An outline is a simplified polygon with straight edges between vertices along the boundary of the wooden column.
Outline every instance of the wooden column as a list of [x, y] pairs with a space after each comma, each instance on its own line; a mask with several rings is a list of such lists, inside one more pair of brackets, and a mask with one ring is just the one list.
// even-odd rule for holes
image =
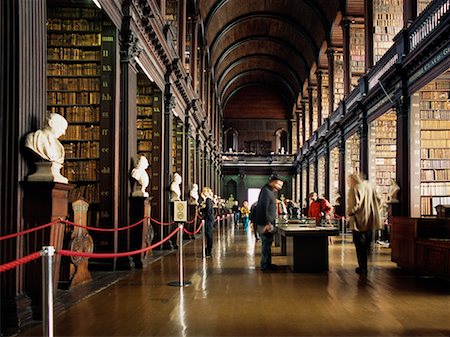
[[190, 157], [191, 153], [190, 148], [190, 140], [192, 137], [192, 131], [190, 123], [191, 104], [188, 104], [185, 112], [184, 131], [185, 136], [184, 139], [184, 147], [185, 149], [183, 159], [184, 163], [183, 178], [185, 197], [182, 197], [182, 200], [189, 200], [189, 192], [192, 187], [193, 181], [191, 181], [191, 174], [190, 169], [191, 171], [190, 162], [191, 158]]
[[350, 56], [350, 20], [347, 18], [342, 18], [341, 24], [343, 31], [343, 64], [344, 86], [344, 98], [350, 93], [351, 89], [351, 85]]
[[316, 72], [317, 84], [317, 104], [318, 114], [317, 119], [318, 121], [317, 126], [320, 127], [322, 123], [322, 76], [323, 74], [321, 70], [317, 70]]
[[339, 214], [344, 215], [346, 211], [346, 184], [347, 174], [345, 166], [345, 142], [344, 131], [340, 129], [340, 138], [338, 148], [339, 146], [339, 192], [341, 196]]
[[190, 72], [192, 79], [192, 86], [194, 90], [194, 94], [198, 93], [197, 92], [198, 81], [197, 72], [198, 71], [197, 66], [197, 60], [199, 55], [198, 46], [198, 28], [199, 26], [198, 21], [198, 17], [196, 16], [194, 17], [193, 18], [193, 25], [191, 41], [191, 45], [190, 66]]
[[[397, 167], [396, 176], [397, 184], [400, 186], [399, 197], [400, 204], [394, 215], [399, 216], [411, 216], [411, 193], [409, 180], [410, 178], [411, 170], [409, 158], [410, 158], [410, 127], [409, 129], [410, 122], [409, 117], [410, 101], [410, 97], [406, 96], [401, 96], [403, 97], [396, 100], [397, 124], [396, 123], [397, 129], [397, 152], [396, 163]], [[406, 93], [406, 86], [404, 86]]]
[[185, 62], [185, 58], [186, 38], [186, 16], [187, 0], [178, 0], [178, 52], [180, 59], [182, 65], [184, 66]]
[[[118, 196], [119, 200], [118, 219], [119, 226], [127, 226], [130, 222], [130, 200], [129, 196], [131, 195], [130, 171], [135, 165], [137, 161], [137, 132], [136, 128], [137, 112], [136, 100], [137, 94], [137, 68], [134, 60], [140, 51], [137, 46], [137, 39], [132, 31], [130, 31], [130, 20], [131, 20], [129, 4], [125, 4], [121, 7], [124, 14], [121, 31], [120, 44], [120, 65], [121, 69], [120, 74], [120, 93], [121, 97], [120, 101], [119, 130], [118, 137], [119, 143], [118, 160], [118, 187], [119, 191]], [[121, 235], [119, 243], [119, 250], [123, 251], [130, 246], [129, 236]], [[129, 258], [120, 260], [124, 262], [122, 268], [130, 268]]]
[[364, 0], [364, 20], [365, 42], [365, 68], [366, 72], [373, 67], [374, 61], [374, 42], [373, 37], [374, 31], [373, 8], [373, 0]]
[[309, 108], [309, 129], [310, 133], [308, 139], [312, 136], [314, 131], [313, 128], [313, 117], [314, 113], [313, 100], [313, 87], [310, 85], [307, 90], [308, 90], [308, 96], [309, 102], [308, 100]]
[[306, 113], [305, 115], [306, 107], [306, 100], [304, 99], [301, 100], [302, 114], [302, 130], [303, 128], [302, 137], [302, 144], [305, 144], [307, 138], [306, 131]]
[[314, 155], [313, 159], [314, 163], [314, 178], [315, 176], [314, 183], [314, 191], [317, 192], [318, 192], [318, 156], [317, 151], [314, 151]]
[[[163, 176], [163, 184], [162, 188], [163, 192], [163, 198], [161, 203], [163, 208], [163, 222], [167, 223], [172, 221], [172, 210], [170, 200], [170, 192], [169, 187], [173, 179], [172, 165], [173, 159], [172, 150], [173, 132], [172, 127], [174, 118], [172, 110], [175, 104], [172, 86], [170, 80], [173, 69], [173, 65], [168, 65], [166, 69], [165, 79], [164, 102], [163, 110], [164, 112], [163, 134], [164, 146], [165, 152], [164, 150], [162, 156], [163, 164], [162, 168]], [[173, 238], [162, 245], [162, 249], [173, 249], [176, 245], [176, 235]], [[162, 226], [163, 230], [162, 233], [163, 238], [168, 236], [174, 228], [174, 224], [169, 226]]]
[[365, 109], [362, 105], [361, 107], [362, 109], [361, 113], [359, 126], [358, 133], [360, 137], [360, 171], [361, 175], [364, 179], [368, 179], [368, 172], [369, 174], [368, 165], [369, 165], [368, 154], [369, 147], [368, 144], [368, 128], [367, 117]]
[[298, 153], [301, 148], [300, 140], [302, 139], [300, 133], [300, 124], [302, 123], [301, 118], [301, 111], [297, 109], [295, 113], [295, 117], [297, 122], [296, 124], [297, 130], [296, 129], [297, 144], [297, 148], [295, 153]]
[[330, 189], [330, 153], [329, 142], [325, 142], [324, 144], [325, 148], [325, 175], [324, 179], [325, 187], [325, 194], [328, 200], [330, 199], [330, 194], [331, 196]]
[[[0, 199], [0, 236], [18, 232], [24, 229], [24, 224], [21, 213], [22, 207], [23, 192], [18, 182], [24, 179], [25, 175], [29, 173], [24, 152], [21, 154], [22, 139], [29, 131], [34, 131], [43, 126], [46, 112], [46, 62], [47, 57], [46, 24], [46, 0], [29, 1], [23, 0], [2, 0], [0, 4], [0, 115], [0, 184], [1, 188]], [[18, 332], [17, 329], [31, 321], [32, 317], [29, 298], [24, 291], [24, 267], [17, 268], [0, 274], [1, 291], [0, 308], [1, 315], [0, 330], [0, 335]], [[3, 262], [13, 261], [22, 256], [24, 252], [23, 242], [17, 239], [11, 239], [0, 242], [0, 255]]]
[[410, 22], [412, 22], [417, 16], [417, 0], [403, 0], [403, 14], [404, 28], [407, 28]]
[[328, 89], [329, 111], [329, 117], [334, 111], [334, 73], [335, 69], [334, 64], [334, 60], [335, 50], [331, 48], [328, 48], [326, 52], [327, 53], [328, 65], [328, 81], [329, 85]]

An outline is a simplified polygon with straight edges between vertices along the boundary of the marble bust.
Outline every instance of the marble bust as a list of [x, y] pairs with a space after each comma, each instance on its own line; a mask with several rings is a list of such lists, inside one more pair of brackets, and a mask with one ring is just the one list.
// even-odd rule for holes
[[177, 173], [174, 173], [172, 183], [171, 181], [170, 188], [171, 196], [170, 200], [171, 202], [176, 201], [180, 201], [181, 191], [180, 185], [182, 181], [182, 177]]
[[194, 183], [189, 193], [189, 201], [190, 205], [198, 205], [199, 194], [198, 190], [199, 190], [198, 186], [199, 185]]
[[146, 170], [149, 165], [147, 158], [141, 154], [135, 168], [131, 171], [131, 175], [136, 181], [133, 193], [132, 191], [132, 196], [141, 197], [148, 197], [149, 193], [145, 191], [149, 184], [149, 178], [148, 174]]
[[64, 177], [60, 174], [60, 170], [64, 162], [65, 150], [58, 138], [65, 134], [68, 126], [68, 122], [62, 115], [55, 113], [49, 113], [46, 119], [46, 125], [41, 129], [27, 135], [24, 145], [44, 160], [44, 162], [36, 162], [37, 172], [27, 178], [30, 181], [51, 181], [67, 183], [68, 179]]
[[393, 203], [397, 203], [399, 202], [398, 197], [397, 195], [400, 189], [400, 188], [396, 182], [395, 179], [391, 179], [391, 182], [389, 187], [388, 196], [388, 202]]
[[64, 162], [64, 153], [65, 155], [64, 147], [57, 138], [65, 134], [68, 126], [68, 122], [62, 115], [55, 113], [50, 113], [47, 117], [46, 121], [47, 125], [41, 129], [31, 133], [26, 137], [25, 146], [30, 149], [45, 160], [58, 163], [62, 165]]

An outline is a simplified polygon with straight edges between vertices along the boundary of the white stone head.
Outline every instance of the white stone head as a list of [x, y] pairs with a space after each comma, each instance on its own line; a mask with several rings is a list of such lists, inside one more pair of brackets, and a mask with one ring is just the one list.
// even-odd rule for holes
[[45, 128], [50, 130], [51, 133], [57, 138], [65, 134], [66, 130], [67, 130], [68, 124], [67, 120], [61, 115], [56, 113], [49, 113], [46, 119], [47, 125]]

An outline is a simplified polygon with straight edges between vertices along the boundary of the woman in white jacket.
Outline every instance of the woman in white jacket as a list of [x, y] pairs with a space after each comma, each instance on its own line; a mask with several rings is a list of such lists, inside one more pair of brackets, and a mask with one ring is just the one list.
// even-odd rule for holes
[[374, 230], [381, 229], [382, 225], [380, 214], [380, 200], [375, 190], [369, 182], [361, 179], [358, 175], [353, 174], [349, 176], [349, 188], [347, 202], [347, 214], [349, 217], [349, 225], [352, 230], [353, 236], [353, 241], [355, 245], [357, 255], [358, 263], [357, 273], [363, 275], [367, 274], [367, 259], [372, 239], [372, 234]]

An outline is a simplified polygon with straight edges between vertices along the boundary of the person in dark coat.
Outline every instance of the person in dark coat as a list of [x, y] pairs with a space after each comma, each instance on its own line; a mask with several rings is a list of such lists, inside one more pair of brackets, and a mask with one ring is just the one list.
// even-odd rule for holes
[[261, 270], [265, 271], [268, 270], [276, 270], [276, 265], [271, 263], [271, 247], [273, 240], [273, 235], [275, 223], [277, 216], [277, 210], [276, 197], [275, 193], [282, 189], [283, 181], [278, 176], [274, 175], [270, 177], [269, 181], [261, 190], [257, 203], [253, 220], [261, 237]]
[[201, 194], [204, 201], [204, 207], [202, 210], [203, 220], [205, 220], [204, 229], [205, 233], [206, 245], [205, 255], [207, 258], [211, 257], [213, 242], [213, 236], [214, 214], [214, 204], [212, 198], [213, 194], [211, 189], [208, 187], [204, 187]]

